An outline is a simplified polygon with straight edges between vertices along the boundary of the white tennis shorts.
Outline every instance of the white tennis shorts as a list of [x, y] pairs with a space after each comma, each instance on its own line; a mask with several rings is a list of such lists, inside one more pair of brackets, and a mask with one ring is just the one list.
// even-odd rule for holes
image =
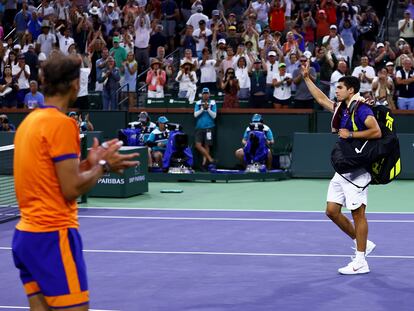
[[348, 180], [352, 181], [355, 185], [354, 185], [337, 173], [333, 177], [330, 182], [327, 195], [327, 202], [333, 202], [341, 205], [345, 207], [350, 210], [354, 210], [358, 208], [363, 204], [366, 206], [367, 204], [368, 186], [364, 189], [356, 187], [356, 185], [363, 187], [368, 184], [371, 180], [371, 175], [364, 170], [360, 170], [355, 172], [343, 174]]

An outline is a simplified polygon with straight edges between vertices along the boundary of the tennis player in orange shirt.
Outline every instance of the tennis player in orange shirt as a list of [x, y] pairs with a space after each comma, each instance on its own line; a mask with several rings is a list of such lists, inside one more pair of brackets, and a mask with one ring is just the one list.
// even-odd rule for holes
[[138, 165], [134, 160], [139, 154], [124, 155], [117, 152], [123, 143], [115, 139], [99, 145], [96, 137], [86, 160], [80, 161], [80, 149], [79, 130], [75, 121], [66, 115], [68, 107], [76, 100], [80, 85], [79, 81], [81, 60], [75, 56], [65, 56], [61, 54], [56, 54], [43, 65], [43, 89], [45, 97], [45, 106], [39, 108], [28, 115], [18, 128], [15, 138], [14, 171], [16, 194], [21, 214], [21, 218], [16, 228], [12, 244], [13, 258], [28, 297], [31, 310], [42, 311], [63, 309], [67, 311], [81, 311], [89, 309], [89, 297], [86, 270], [82, 252], [82, 242], [78, 230], [79, 225], [77, 216], [78, 210], [76, 200], [79, 196], [89, 191], [103, 174], [109, 171], [120, 173], [126, 168]]

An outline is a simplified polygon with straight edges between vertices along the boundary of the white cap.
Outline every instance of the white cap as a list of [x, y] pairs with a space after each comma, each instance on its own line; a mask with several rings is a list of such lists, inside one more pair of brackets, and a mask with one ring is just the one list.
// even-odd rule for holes
[[330, 29], [337, 29], [337, 26], [336, 25], [332, 25], [331, 24]]
[[344, 7], [348, 7], [347, 3], [342, 3], [341, 6]]
[[385, 47], [383, 43], [379, 43], [376, 45], [377, 49], [383, 47]]
[[310, 51], [306, 51], [302, 54], [307, 58], [308, 58], [308, 59], [312, 57], [312, 53]]
[[269, 51], [268, 54], [268, 56], [277, 56], [276, 52], [274, 51]]
[[388, 62], [387, 61], [386, 66], [394, 66], [394, 63], [392, 62]]
[[110, 7], [114, 7], [114, 3], [113, 2], [109, 2], [107, 6]]
[[222, 44], [220, 43], [225, 44], [226, 44], [226, 40], [222, 38], [223, 39], [219, 39], [218, 42], [218, 44]]
[[38, 60], [41, 61], [45, 61], [47, 59], [46, 55], [42, 52], [41, 52], [38, 57]]
[[15, 44], [17, 45], [14, 45], [13, 49], [21, 49], [21, 48], [20, 44]]

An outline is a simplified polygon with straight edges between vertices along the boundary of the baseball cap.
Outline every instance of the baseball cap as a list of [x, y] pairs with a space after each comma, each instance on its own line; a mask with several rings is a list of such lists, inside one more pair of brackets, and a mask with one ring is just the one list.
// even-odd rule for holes
[[118, 36], [114, 36], [116, 37], [113, 37], [113, 42], [115, 42], [119, 43], [120, 42], [120, 38]]
[[268, 56], [277, 56], [276, 52], [274, 51], [269, 51], [268, 54]]
[[206, 21], [203, 19], [202, 18], [199, 22], [199, 26], [201, 24], [206, 24]]
[[149, 117], [147, 112], [143, 111], [139, 114], [138, 121], [142, 122], [146, 122]]
[[388, 62], [387, 61], [386, 66], [394, 66], [394, 63], [392, 62]]
[[256, 65], [257, 63], [260, 64], [263, 62], [258, 58], [256, 58], [254, 62]]
[[379, 43], [376, 45], [377, 49], [383, 47], [385, 47], [383, 43]]
[[34, 48], [34, 44], [29, 44], [28, 47], [28, 49], [33, 48]]
[[165, 124], [169, 122], [167, 118], [164, 116], [160, 116], [158, 119], [158, 123], [160, 123]]
[[319, 10], [318, 13], [321, 14], [326, 14], [325, 10]]
[[412, 13], [408, 10], [406, 10], [405, 9], [404, 14], [410, 14]]
[[219, 10], [213, 10], [212, 13], [213, 16], [219, 16], [220, 14]]
[[262, 120], [262, 116], [259, 114], [254, 114], [251, 120], [253, 122], [261, 122]]
[[110, 7], [114, 7], [114, 3], [113, 2], [109, 2], [107, 6]]
[[348, 7], [347, 3], [343, 3], [342, 2], [341, 7], [345, 7], [348, 8]]
[[19, 44], [15, 44], [17, 45], [14, 45], [13, 49], [21, 49], [21, 45]]
[[302, 54], [307, 58], [308, 58], [308, 59], [312, 57], [312, 53], [310, 51], [306, 51]]
[[335, 29], [336, 31], [337, 27], [336, 25], [332, 25], [331, 24], [330, 29]]
[[236, 30], [236, 27], [235, 26], [231, 26], [227, 29], [232, 30]]
[[76, 112], [72, 111], [68, 113], [69, 118], [70, 117], [75, 116], [78, 114]]
[[278, 67], [280, 68], [285, 67], [286, 67], [286, 64], [284, 63], [280, 63]]
[[202, 94], [207, 93], [209, 94], [210, 93], [209, 88], [206, 87], [202, 89]]
[[218, 41], [218, 44], [226, 44], [226, 40], [222, 38], [223, 39], [219, 39]]

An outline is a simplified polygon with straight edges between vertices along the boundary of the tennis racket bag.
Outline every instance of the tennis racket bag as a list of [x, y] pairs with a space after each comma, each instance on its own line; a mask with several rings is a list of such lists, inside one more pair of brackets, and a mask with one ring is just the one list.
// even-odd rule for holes
[[[333, 168], [340, 174], [348, 173], [359, 169], [364, 168], [371, 174], [372, 178], [371, 184], [385, 184], [390, 182], [396, 178], [401, 171], [401, 167], [399, 141], [396, 132], [394, 124], [394, 117], [389, 109], [383, 106], [371, 107], [379, 125], [383, 136], [379, 139], [366, 140], [356, 139], [340, 139], [335, 145], [331, 154], [331, 160]], [[360, 104], [356, 104], [351, 111], [353, 115]]]

